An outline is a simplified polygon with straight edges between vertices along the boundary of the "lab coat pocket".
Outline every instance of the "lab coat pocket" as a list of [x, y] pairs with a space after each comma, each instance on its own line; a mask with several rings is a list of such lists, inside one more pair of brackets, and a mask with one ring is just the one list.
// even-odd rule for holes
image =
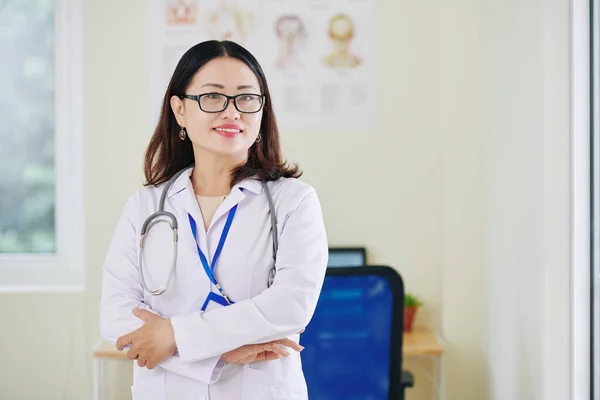
[[243, 400], [307, 400], [308, 398], [305, 381], [303, 376], [293, 377], [285, 377], [276, 375], [268, 372], [253, 368], [249, 365], [244, 369], [243, 394]]

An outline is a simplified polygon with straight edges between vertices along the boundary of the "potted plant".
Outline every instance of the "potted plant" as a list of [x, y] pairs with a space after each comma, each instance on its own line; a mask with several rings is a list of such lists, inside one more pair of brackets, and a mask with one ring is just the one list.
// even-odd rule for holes
[[423, 301], [415, 295], [410, 293], [406, 293], [404, 299], [404, 331], [408, 332], [412, 331], [414, 318], [419, 308], [423, 305]]

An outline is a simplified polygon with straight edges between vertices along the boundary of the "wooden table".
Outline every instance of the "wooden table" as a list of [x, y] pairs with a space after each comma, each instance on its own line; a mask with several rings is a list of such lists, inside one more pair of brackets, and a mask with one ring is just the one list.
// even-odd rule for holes
[[412, 332], [404, 333], [403, 340], [403, 355], [404, 359], [411, 358], [419, 359], [420, 358], [429, 358], [433, 359], [435, 367], [435, 376], [432, 380], [433, 389], [432, 396], [434, 400], [445, 400], [445, 376], [443, 366], [443, 355], [444, 351], [442, 339], [428, 328], [414, 328]]
[[114, 345], [108, 342], [102, 341], [95, 347], [93, 354], [93, 400], [101, 400], [107, 397], [104, 395], [106, 388], [106, 384], [104, 374], [104, 361], [111, 360], [123, 360], [131, 362], [127, 357], [127, 351], [118, 351]]
[[95, 350], [93, 354], [94, 358], [117, 359], [128, 360], [127, 355], [127, 350], [120, 351], [116, 349], [115, 345], [108, 342], [102, 342]]
[[433, 356], [441, 356], [443, 353], [443, 349], [441, 341], [430, 329], [424, 328], [416, 328], [409, 332], [405, 332], [403, 338], [403, 356], [406, 357]]
[[[442, 342], [434, 332], [426, 328], [415, 328], [412, 332], [404, 333], [403, 340], [403, 358], [424, 357], [434, 357], [437, 362], [436, 370], [437, 382], [437, 387], [434, 391], [434, 398], [439, 399], [444, 399], [444, 392], [443, 388], [444, 380], [442, 364], [443, 348]], [[101, 342], [95, 349], [93, 354], [94, 358], [94, 375], [93, 379], [94, 395], [94, 400], [101, 400], [104, 385], [103, 378], [103, 368], [102, 361], [111, 359], [116, 360], [125, 360], [130, 362], [127, 357], [127, 351], [118, 351], [113, 344], [106, 342]]]

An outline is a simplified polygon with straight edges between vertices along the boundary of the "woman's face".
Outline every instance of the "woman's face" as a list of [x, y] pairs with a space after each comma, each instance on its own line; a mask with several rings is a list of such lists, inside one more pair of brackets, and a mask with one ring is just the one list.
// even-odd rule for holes
[[[202, 111], [197, 101], [174, 96], [170, 99], [172, 109], [180, 126], [185, 127], [189, 138], [192, 142], [195, 151], [200, 150], [245, 160], [249, 149], [256, 141], [260, 128], [262, 116], [262, 106], [259, 112], [253, 113], [242, 113], [236, 109], [233, 100], [229, 100], [227, 107], [223, 111], [212, 113]], [[243, 94], [261, 95], [258, 79], [246, 64], [234, 58], [226, 57], [220, 57], [212, 60], [203, 66], [195, 75], [185, 93], [187, 95], [200, 95], [210, 93], [217, 93], [231, 96]], [[216, 94], [202, 99], [203, 109], [213, 109], [223, 103]], [[252, 96], [247, 96], [239, 99], [238, 104], [252, 107], [256, 98]]]

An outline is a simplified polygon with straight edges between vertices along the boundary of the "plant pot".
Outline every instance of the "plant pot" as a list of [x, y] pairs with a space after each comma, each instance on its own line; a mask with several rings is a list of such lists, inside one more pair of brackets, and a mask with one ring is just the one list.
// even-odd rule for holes
[[404, 308], [404, 332], [408, 332], [412, 331], [413, 326], [413, 322], [419, 307], [413, 306], [409, 306]]

